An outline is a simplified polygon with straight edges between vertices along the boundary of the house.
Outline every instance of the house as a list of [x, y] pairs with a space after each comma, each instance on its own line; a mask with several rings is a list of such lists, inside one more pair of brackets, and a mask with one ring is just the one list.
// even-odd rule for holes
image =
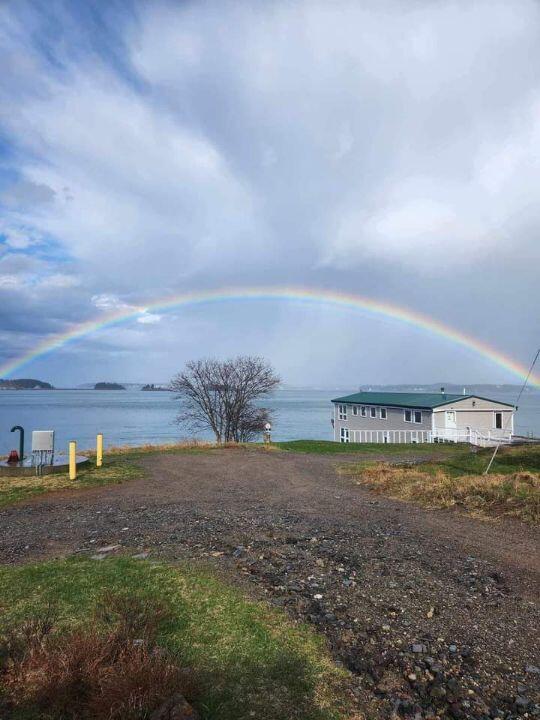
[[334, 411], [333, 416], [334, 440], [341, 442], [394, 443], [466, 442], [481, 446], [493, 445], [499, 442], [510, 442], [512, 438], [515, 407], [506, 403], [474, 395], [446, 394], [442, 387], [440, 393], [366, 392], [359, 392], [332, 400]]

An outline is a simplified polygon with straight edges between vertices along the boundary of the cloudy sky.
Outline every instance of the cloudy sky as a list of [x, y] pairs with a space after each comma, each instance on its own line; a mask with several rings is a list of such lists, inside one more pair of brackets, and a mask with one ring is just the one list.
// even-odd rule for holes
[[[120, 2], [2, 0], [0, 12], [0, 363], [19, 356], [49, 337], [123, 307], [140, 307], [171, 294], [230, 286], [291, 285], [355, 293], [427, 314], [528, 364], [540, 339], [540, 5], [535, 1], [350, 2], [343, 0]], [[326, 386], [408, 382], [497, 382], [517, 379], [487, 359], [399, 321], [323, 305], [244, 301], [150, 313], [130, 322], [94, 333], [25, 367], [18, 375], [38, 377], [62, 385], [98, 380], [165, 381], [190, 358], [255, 353], [269, 358], [287, 382]]]

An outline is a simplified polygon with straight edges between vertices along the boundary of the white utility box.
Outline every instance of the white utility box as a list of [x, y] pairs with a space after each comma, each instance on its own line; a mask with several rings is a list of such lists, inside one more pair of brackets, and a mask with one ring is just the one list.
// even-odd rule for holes
[[54, 430], [48, 430], [46, 431], [32, 431], [32, 452], [54, 452]]

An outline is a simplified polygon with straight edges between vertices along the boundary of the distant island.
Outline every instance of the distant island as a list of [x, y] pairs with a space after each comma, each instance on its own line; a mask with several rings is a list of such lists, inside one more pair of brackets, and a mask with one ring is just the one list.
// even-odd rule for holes
[[118, 383], [110, 382], [99, 382], [94, 385], [94, 390], [125, 390], [126, 388], [122, 385]]
[[32, 389], [30, 390], [39, 389], [48, 389], [46, 390], [54, 389], [54, 386], [49, 383], [35, 379], [20, 379], [6, 380], [0, 379], [0, 390], [23, 390]]
[[156, 386], [156, 385], [152, 383], [153, 384], [148, 384], [144, 385], [141, 389], [143, 391], [154, 391], [159, 392], [161, 391], [170, 392], [170, 389], [166, 387], [160, 386]]

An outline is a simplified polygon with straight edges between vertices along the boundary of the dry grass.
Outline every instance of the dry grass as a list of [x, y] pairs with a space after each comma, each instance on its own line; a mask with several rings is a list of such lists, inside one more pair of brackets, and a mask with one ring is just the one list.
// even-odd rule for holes
[[[247, 446], [241, 443], [227, 443], [219, 444], [209, 441], [200, 441], [196, 439], [181, 441], [172, 443], [154, 444], [149, 443], [135, 446], [129, 445], [110, 446], [106, 448], [105, 457], [119, 455], [133, 455], [163, 452], [169, 453], [180, 452], [193, 452], [204, 451], [227, 448], [228, 449], [241, 449]], [[80, 452], [83, 456], [91, 457], [95, 455], [95, 451], [90, 450]]]
[[191, 700], [193, 695], [193, 680], [190, 672], [179, 665], [177, 660], [157, 646], [155, 640], [158, 627], [165, 617], [164, 609], [144, 602], [137, 598], [108, 595], [101, 607], [109, 628], [107, 632], [100, 631], [101, 624], [99, 615], [86, 628], [62, 634], [55, 631], [55, 621], [48, 616], [27, 621], [9, 632], [2, 641], [3, 669], [2, 683], [8, 706], [13, 710], [35, 716], [66, 720], [143, 720], [174, 694], [180, 693]]
[[469, 512], [486, 516], [512, 516], [532, 524], [540, 524], [540, 474], [524, 471], [507, 474], [450, 476], [441, 470], [427, 472], [421, 469], [398, 467], [383, 463], [362, 467], [357, 465], [341, 467], [341, 473], [352, 475], [359, 484], [391, 497], [417, 503], [427, 507], [445, 508], [454, 507], [462, 508]]

